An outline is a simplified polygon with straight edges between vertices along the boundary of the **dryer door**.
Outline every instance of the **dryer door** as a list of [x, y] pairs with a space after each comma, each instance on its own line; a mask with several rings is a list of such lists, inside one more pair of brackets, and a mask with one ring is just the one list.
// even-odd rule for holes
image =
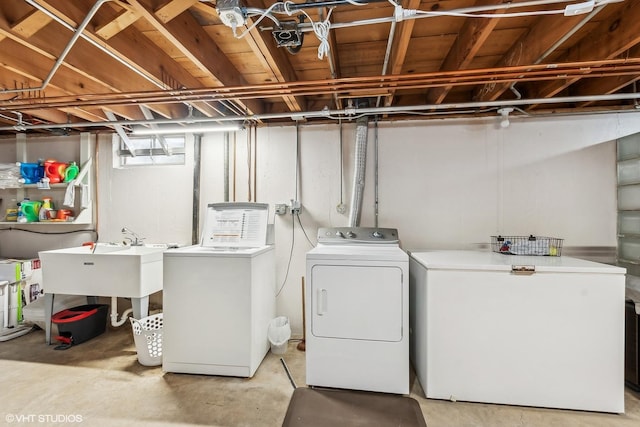
[[402, 269], [397, 266], [363, 265], [314, 265], [311, 269], [311, 293], [310, 297], [311, 331], [313, 335], [318, 337], [386, 341], [396, 342], [401, 340], [403, 335], [402, 325], [403, 315]]

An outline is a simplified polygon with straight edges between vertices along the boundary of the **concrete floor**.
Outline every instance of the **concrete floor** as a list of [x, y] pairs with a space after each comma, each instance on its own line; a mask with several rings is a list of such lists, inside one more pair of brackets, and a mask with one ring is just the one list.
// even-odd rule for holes
[[[55, 350], [44, 343], [44, 331], [38, 330], [13, 340], [0, 343], [0, 425], [15, 425], [154, 426], [206, 425], [211, 426], [281, 426], [293, 389], [278, 355], [269, 353], [252, 379], [163, 373], [161, 367], [144, 367], [138, 363], [130, 327], [125, 325], [117, 329], [111, 329], [97, 338], [64, 351]], [[429, 427], [452, 426], [564, 426], [640, 426], [640, 393], [625, 389], [626, 411], [624, 415], [472, 403], [441, 401], [426, 399], [418, 382], [412, 377], [412, 396], [419, 402]], [[296, 342], [291, 341], [287, 352], [283, 357], [297, 386], [305, 386], [305, 353], [296, 350]]]

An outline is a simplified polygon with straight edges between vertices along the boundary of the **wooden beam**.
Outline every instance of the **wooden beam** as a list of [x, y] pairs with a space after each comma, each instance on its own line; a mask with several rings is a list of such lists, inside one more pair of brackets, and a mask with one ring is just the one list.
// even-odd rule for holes
[[[43, 49], [55, 50], [66, 38], [62, 37], [58, 44], [52, 41], [56, 38], [46, 34], [43, 41], [38, 35], [31, 38], [32, 44], [20, 39], [6, 28], [1, 28], [4, 24], [0, 21], [0, 32], [12, 36], [2, 41], [0, 47], [3, 52], [3, 65], [0, 69], [0, 81], [3, 87], [8, 89], [41, 88], [42, 82], [52, 68], [55, 62], [55, 56], [48, 53]], [[92, 62], [89, 62], [87, 71], [83, 71], [66, 63], [58, 69], [49, 85], [43, 90], [35, 89], [31, 92], [21, 92], [14, 95], [20, 97], [61, 96], [59, 95], [104, 93], [114, 88], [95, 78], [90, 69]], [[160, 111], [164, 111], [164, 115], [170, 115], [177, 110], [175, 105], [153, 107]], [[105, 65], [107, 73], [113, 68]], [[6, 96], [12, 96], [9, 92]], [[78, 112], [80, 116], [83, 112]]]
[[38, 10], [34, 10], [25, 16], [15, 24], [11, 26], [11, 30], [18, 34], [22, 37], [26, 39], [32, 36], [38, 31], [50, 23], [53, 19]]
[[[440, 68], [441, 71], [447, 71], [467, 69], [469, 65], [477, 53], [498, 23], [500, 19], [478, 18], [466, 20], [457, 37], [453, 45], [449, 51]], [[438, 104], [442, 103], [452, 87], [449, 86], [430, 89], [427, 93], [427, 104]], [[482, 6], [502, 4], [503, 0], [478, 0], [474, 6]], [[499, 9], [496, 13], [501, 13]]]
[[[245, 38], [256, 58], [271, 75], [276, 82], [297, 81], [296, 74], [287, 56], [286, 50], [277, 47], [271, 33], [258, 30], [255, 27]], [[304, 97], [282, 96], [290, 111], [303, 111], [306, 107], [306, 101]], [[264, 3], [260, 0], [247, 0], [248, 7], [264, 8]], [[252, 26], [253, 20], [249, 19], [246, 26]]]
[[[123, 65], [108, 57], [101, 52], [97, 53], [93, 46], [82, 49], [83, 54], [88, 58], [84, 70], [67, 63], [59, 69], [60, 79], [65, 85], [75, 83], [80, 87], [66, 88], [72, 93], [104, 93], [108, 91], [121, 92], [129, 90], [132, 83], [139, 90], [149, 89], [154, 90], [160, 87], [201, 87], [201, 82], [190, 74], [163, 50], [132, 26], [128, 27], [117, 33], [106, 44], [100, 37], [86, 30], [84, 34], [107, 49], [113, 55], [137, 70], [140, 74], [127, 69], [122, 71]], [[55, 57], [55, 53], [62, 48], [71, 33], [67, 30], [54, 32], [51, 36], [37, 37], [27, 42], [11, 32], [9, 28], [3, 28], [4, 24], [0, 19], [0, 34], [8, 31], [12, 38], [26, 47], [51, 59], [51, 65]], [[78, 7], [78, 2], [58, 2], [55, 7], [44, 0], [40, 4], [44, 4], [72, 26], [77, 26], [82, 14]], [[156, 104], [149, 107], [164, 117], [179, 117], [187, 111], [186, 107], [178, 103], [161, 105]], [[125, 4], [109, 2], [99, 12], [99, 17], [109, 16], [109, 7], [113, 7], [116, 18]], [[81, 74], [86, 78], [80, 80], [77, 75], [62, 78], [67, 67]], [[106, 83], [115, 76], [120, 79], [122, 86]], [[106, 80], [100, 80], [97, 75], [106, 72]], [[72, 58], [76, 53], [73, 48], [68, 57]], [[81, 39], [78, 43], [88, 43]]]
[[[70, 116], [74, 116], [85, 120], [90, 122], [103, 121], [107, 119], [103, 112], [99, 109], [91, 108], [93, 109], [63, 108], [58, 110], [67, 114], [68, 119], [70, 119]], [[69, 120], [71, 127], [73, 120]], [[59, 121], [58, 123], [64, 123], [64, 121]]]
[[[128, 0], [131, 5], [143, 17], [164, 37], [200, 70], [212, 78], [221, 86], [246, 84], [244, 78], [188, 11], [182, 13], [174, 19], [166, 23], [160, 21], [146, 3], [140, 0]], [[262, 102], [255, 100], [249, 100], [242, 103], [248, 110], [249, 114], [261, 113], [263, 109]]]
[[102, 107], [101, 111], [104, 115], [104, 110], [111, 111], [119, 116], [129, 120], [144, 120], [144, 116], [139, 107], [140, 106], [136, 106], [131, 105], [127, 106], [121, 106], [116, 108], [108, 107], [109, 108]]
[[[339, 46], [336, 37], [336, 31], [329, 31], [329, 37], [328, 39], [330, 48], [328, 54], [330, 63], [329, 65], [333, 64], [333, 69], [330, 71], [332, 79], [338, 79], [342, 77], [339, 55], [338, 48]], [[343, 104], [342, 99], [335, 94], [332, 96], [336, 109], [343, 109]]]
[[[34, 102], [45, 101], [50, 97], [64, 96], [73, 95], [78, 96], [78, 87], [75, 83], [79, 77], [70, 70], [62, 67], [60, 71], [61, 80], [64, 84], [59, 86], [53, 82], [43, 90], [36, 90], [25, 92], [8, 92], [2, 95], [3, 100], [14, 96], [19, 98], [26, 99], [32, 98]], [[41, 83], [41, 79], [32, 77], [21, 69], [25, 67], [30, 68], [29, 61], [34, 60], [33, 55], [23, 56], [18, 57], [28, 62], [22, 63], [17, 62], [9, 56], [4, 57], [6, 67], [0, 68], [0, 87], [7, 89], [17, 89], [33, 87], [38, 87]], [[68, 114], [88, 120], [93, 121], [104, 120], [94, 113], [90, 113], [91, 108], [74, 108], [64, 109]], [[120, 106], [113, 109], [115, 112], [124, 117], [128, 117], [126, 113], [130, 108], [126, 106]], [[46, 117], [41, 115], [41, 118], [46, 121], [52, 121], [53, 116], [48, 114]], [[42, 62], [37, 57], [35, 59], [36, 64]], [[47, 72], [42, 69], [42, 73]], [[91, 89], [90, 85], [87, 89]]]
[[[399, 23], [396, 29], [395, 37], [393, 41], [389, 69], [388, 74], [395, 75], [401, 74], [416, 19], [410, 19]], [[405, 0], [402, 6], [406, 9], [419, 9], [422, 0]], [[392, 90], [390, 95], [385, 98], [385, 105], [388, 106], [392, 105], [395, 94], [395, 90]]]
[[[598, 27], [588, 33], [585, 38], [571, 48], [567, 55], [563, 58], [563, 62], [577, 62], [598, 59], [611, 59], [617, 57], [636, 45], [640, 43], [640, 31], [638, 31], [638, 22], [640, 22], [640, 2], [626, 2], [624, 7], [616, 14], [601, 22]], [[554, 96], [581, 78], [564, 78], [559, 77], [558, 79], [542, 85], [531, 87], [528, 92], [531, 98], [544, 98]]]
[[163, 5], [155, 9], [155, 14], [161, 22], [166, 23], [175, 18], [195, 4], [200, 2], [198, 0], [167, 0], [164, 5]]
[[[40, 109], [29, 110], [28, 115], [33, 118], [36, 118], [46, 123], [65, 123], [68, 121], [69, 117], [66, 112], [59, 110], [46, 109], [38, 110]], [[33, 120], [25, 120], [30, 122]]]
[[[531, 29], [520, 37], [505, 54], [499, 62], [495, 64], [495, 68], [499, 68], [537, 63], [542, 56], [547, 51], [582, 20], [583, 16], [571, 17], [566, 17], [562, 15], [542, 16]], [[480, 102], [497, 100], [510, 86], [510, 84], [497, 84], [489, 83], [482, 86], [474, 91], [473, 100]]]
[[96, 28], [95, 34], [105, 40], [109, 40], [116, 35], [133, 24], [139, 19], [139, 15], [133, 11], [125, 8], [123, 8], [117, 17]]
[[[574, 85], [572, 92], [572, 96], [583, 96], [607, 94], [614, 93], [640, 80], [640, 75], [638, 76], [621, 76], [594, 78], [584, 79]], [[630, 49], [626, 54], [626, 56], [634, 58], [640, 58], [640, 44]], [[583, 108], [593, 104], [593, 102], [585, 102], [577, 104], [577, 108]]]
[[[109, 71], [119, 75], [127, 85], [132, 84], [138, 86], [138, 90], [145, 88], [154, 89], [161, 87], [168, 87], [165, 82], [179, 83], [181, 87], [201, 87], [200, 81], [187, 72], [160, 48], [131, 26], [115, 34], [107, 45], [96, 35], [86, 30], [84, 34], [98, 43], [123, 62], [128, 63], [140, 73], [114, 71], [123, 64], [105, 59], [101, 52], [91, 58], [98, 63], [102, 57], [103, 65], [90, 62], [86, 72], [67, 63], [58, 70], [59, 75], [67, 67], [84, 75], [86, 79], [80, 81], [76, 75], [68, 81], [77, 82], [80, 86], [79, 93], [103, 93], [109, 91], [122, 92], [124, 87], [113, 87], [97, 79], [95, 74], [91, 70], [93, 66], [98, 70]], [[55, 53], [50, 49], [62, 49], [62, 41], [57, 44], [52, 42], [61, 36], [57, 34], [33, 39], [28, 42], [10, 33], [12, 38], [26, 47], [55, 60]], [[76, 27], [84, 12], [79, 9], [79, 2], [64, 2], [52, 4], [46, 0], [39, 1], [71, 25]], [[164, 105], [156, 104], [149, 107], [164, 117], [173, 117], [177, 114], [183, 115], [187, 107], [175, 103]], [[108, 8], [113, 7], [116, 13], [121, 13], [123, 3], [108, 2], [101, 8], [97, 17], [103, 18], [103, 14], [109, 16]], [[95, 52], [92, 47], [83, 50], [83, 53]], [[103, 87], [92, 87], [91, 81], [103, 85]], [[2, 28], [3, 23], [0, 19], [0, 34], [7, 30]], [[77, 43], [86, 43], [83, 39]], [[65, 29], [63, 34], [67, 34]]]

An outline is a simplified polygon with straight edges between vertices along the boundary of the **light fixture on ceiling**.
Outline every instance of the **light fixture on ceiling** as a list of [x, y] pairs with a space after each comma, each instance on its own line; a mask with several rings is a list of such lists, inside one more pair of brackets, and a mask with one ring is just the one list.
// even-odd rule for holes
[[509, 127], [510, 123], [509, 118], [509, 114], [514, 111], [514, 108], [510, 107], [503, 107], [498, 110], [498, 115], [499, 113], [501, 117], [500, 126], [501, 128], [505, 128]]
[[243, 129], [240, 124], [229, 123], [227, 124], [205, 124], [183, 125], [168, 125], [164, 126], [158, 125], [154, 127], [140, 126], [133, 127], [131, 134], [135, 136], [154, 135], [179, 134], [190, 133], [226, 132], [237, 131]]

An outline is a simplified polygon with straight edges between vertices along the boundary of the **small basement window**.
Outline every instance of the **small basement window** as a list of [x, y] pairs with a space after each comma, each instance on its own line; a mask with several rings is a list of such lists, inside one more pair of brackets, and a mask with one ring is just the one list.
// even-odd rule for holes
[[114, 167], [121, 167], [147, 166], [158, 165], [185, 165], [185, 135], [158, 136], [140, 136], [136, 137], [130, 136], [126, 140], [118, 136], [114, 138], [117, 142], [117, 154], [114, 158]]

